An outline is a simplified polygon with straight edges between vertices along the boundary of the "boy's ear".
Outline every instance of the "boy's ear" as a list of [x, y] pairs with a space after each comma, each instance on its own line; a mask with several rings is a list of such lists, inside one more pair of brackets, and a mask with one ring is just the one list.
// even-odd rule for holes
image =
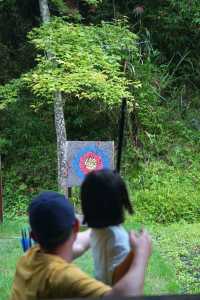
[[75, 222], [73, 225], [73, 231], [76, 233], [78, 233], [80, 229], [80, 223], [78, 219], [76, 217]]

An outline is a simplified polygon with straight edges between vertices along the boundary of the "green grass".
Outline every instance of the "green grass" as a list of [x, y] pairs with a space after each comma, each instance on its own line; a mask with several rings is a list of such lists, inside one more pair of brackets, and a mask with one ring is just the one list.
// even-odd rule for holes
[[15, 270], [16, 262], [19, 257], [22, 253], [19, 243], [17, 239], [12, 239], [2, 238], [4, 239], [0, 239], [0, 250], [1, 248], [0, 257], [1, 264], [0, 267], [0, 291], [1, 299], [3, 300], [8, 299], [13, 278]]
[[173, 264], [175, 268], [177, 277], [179, 282], [182, 287], [182, 293], [200, 293], [200, 223], [198, 224], [174, 224], [167, 226], [162, 226], [154, 228], [154, 235], [155, 235], [160, 247], [160, 252], [162, 256], [166, 256], [171, 264]]
[[157, 247], [154, 247], [154, 248], [147, 272], [145, 283], [145, 290], [144, 290], [146, 295], [151, 295], [172, 294], [181, 293], [181, 289], [175, 275], [175, 271], [172, 265], [169, 265], [167, 260], [163, 257], [161, 256]]
[[4, 218], [4, 220], [3, 224], [0, 224], [0, 238], [6, 238], [6, 237], [10, 238], [14, 238], [19, 237], [20, 232], [24, 225], [27, 226], [28, 222], [28, 218], [26, 217], [16, 217], [13, 219], [9, 218]]
[[[153, 236], [153, 253], [149, 265], [145, 283], [145, 294], [151, 295], [154, 294], [171, 294], [187, 292], [188, 293], [195, 293], [200, 292], [199, 275], [200, 277], [200, 261], [199, 257], [200, 243], [200, 224], [172, 224], [174, 225], [167, 226], [149, 225], [148, 227]], [[0, 259], [1, 263], [0, 272], [0, 290], [1, 300], [8, 299], [13, 278], [17, 259], [23, 254], [18, 239], [20, 230], [26, 223], [26, 217], [13, 220], [5, 220], [4, 224], [0, 226]], [[90, 251], [77, 260], [77, 264], [85, 271], [91, 275], [93, 274], [92, 260]], [[127, 223], [127, 228], [137, 228], [138, 226], [132, 223], [130, 218]]]
[[[172, 274], [172, 279], [170, 284], [169, 280], [169, 286], [170, 288], [172, 282], [172, 291], [173, 289], [173, 280], [175, 279], [176, 283], [180, 286], [180, 292], [188, 294], [196, 293], [200, 293], [200, 223], [188, 224], [185, 222], [182, 222], [169, 225], [154, 225], [148, 224], [148, 229], [152, 235], [154, 248], [153, 257], [157, 250], [160, 256], [164, 261], [164, 265], [161, 261], [159, 264], [157, 270], [160, 274], [159, 278], [163, 278], [170, 275], [170, 271]], [[129, 217], [126, 223], [126, 226], [128, 230], [133, 228], [137, 229], [141, 227], [134, 223], [134, 218]], [[150, 267], [156, 265], [156, 258], [153, 263]], [[165, 265], [170, 269], [165, 272]], [[154, 273], [154, 271], [151, 272], [155, 275], [156, 273], [156, 269]], [[171, 293], [171, 287], [168, 291]]]
[[23, 224], [26, 224], [26, 218], [17, 218], [14, 220], [9, 220], [5, 219], [3, 224], [0, 225], [0, 262], [1, 260], [0, 269], [0, 292], [1, 298], [2, 300], [7, 299], [8, 299], [15, 269], [16, 263], [17, 260], [22, 253], [22, 251], [20, 247], [19, 238], [19, 234]]

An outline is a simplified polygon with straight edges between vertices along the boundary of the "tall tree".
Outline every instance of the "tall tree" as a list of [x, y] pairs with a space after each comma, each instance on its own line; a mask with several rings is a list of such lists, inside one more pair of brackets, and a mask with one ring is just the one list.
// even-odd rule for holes
[[[56, 91], [54, 94], [54, 107], [55, 125], [57, 141], [57, 151], [58, 173], [58, 185], [60, 190], [67, 196], [68, 192], [66, 184], [66, 161], [67, 157], [66, 152], [66, 141], [67, 137], [66, 132], [64, 115], [63, 106], [63, 102], [62, 95], [60, 91]], [[40, 10], [41, 17], [44, 24], [50, 20], [50, 15], [48, 3], [48, 0], [39, 0]], [[52, 54], [48, 51], [47, 52], [47, 56], [49, 60], [53, 60], [53, 58]]]

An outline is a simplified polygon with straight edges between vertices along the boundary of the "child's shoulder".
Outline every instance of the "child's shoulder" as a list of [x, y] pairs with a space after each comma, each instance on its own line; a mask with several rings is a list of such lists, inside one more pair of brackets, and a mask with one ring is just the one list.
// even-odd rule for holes
[[122, 225], [117, 225], [119, 226], [111, 226], [107, 227], [108, 234], [110, 234], [110, 236], [119, 238], [126, 238], [128, 237], [128, 233]]
[[91, 242], [92, 246], [93, 244], [93, 248], [95, 247], [99, 247], [99, 244], [104, 245], [103, 247], [105, 247], [105, 245], [112, 245], [112, 247], [116, 247], [116, 246], [120, 247], [120, 251], [123, 248], [129, 251], [130, 247], [129, 236], [128, 232], [125, 230], [123, 226], [119, 225], [120, 226], [110, 226], [105, 228], [99, 229], [92, 229]]
[[107, 238], [120, 239], [129, 239], [128, 234], [128, 233], [122, 225], [117, 225], [113, 226], [109, 226], [101, 229], [92, 229], [92, 237], [100, 237], [98, 238], [105, 236], [103, 237], [107, 236]]

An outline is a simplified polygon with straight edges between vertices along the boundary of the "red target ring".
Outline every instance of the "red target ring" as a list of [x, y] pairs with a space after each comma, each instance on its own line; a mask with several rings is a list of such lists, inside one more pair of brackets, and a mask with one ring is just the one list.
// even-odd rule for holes
[[103, 168], [103, 162], [101, 157], [95, 153], [91, 151], [84, 154], [84, 155], [80, 157], [79, 165], [80, 169], [83, 173], [85, 175], [94, 170], [99, 170]]

